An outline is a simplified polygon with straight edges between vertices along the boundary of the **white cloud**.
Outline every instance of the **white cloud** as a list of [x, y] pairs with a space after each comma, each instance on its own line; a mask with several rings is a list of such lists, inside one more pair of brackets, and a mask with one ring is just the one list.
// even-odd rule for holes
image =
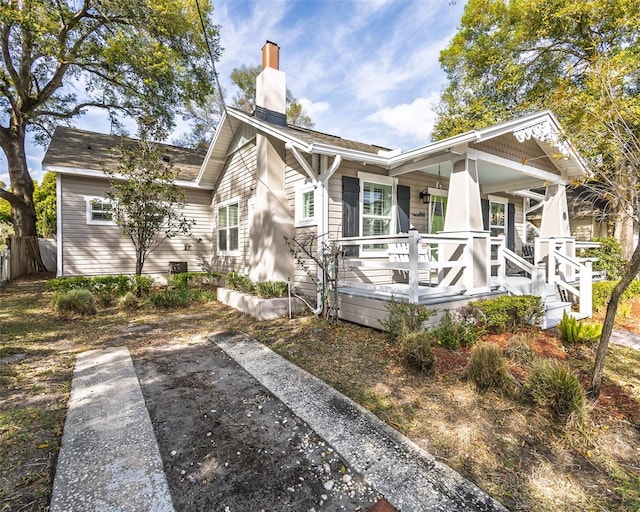
[[383, 124], [392, 128], [397, 135], [404, 137], [413, 137], [417, 140], [427, 141], [432, 132], [435, 121], [435, 113], [433, 108], [438, 101], [439, 97], [438, 93], [433, 93], [429, 97], [416, 99], [410, 104], [400, 104], [393, 107], [387, 107], [377, 111], [367, 117], [366, 120]]
[[307, 98], [299, 98], [298, 101], [313, 120], [315, 116], [328, 111], [330, 107], [329, 103], [325, 101], [315, 102]]

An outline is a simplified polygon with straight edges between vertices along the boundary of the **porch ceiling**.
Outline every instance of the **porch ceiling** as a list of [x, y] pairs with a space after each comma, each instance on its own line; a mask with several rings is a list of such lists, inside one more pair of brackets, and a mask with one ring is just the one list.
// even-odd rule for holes
[[[563, 178], [559, 175], [528, 167], [523, 173], [524, 165], [513, 161], [513, 166], [503, 165], [489, 154], [486, 160], [477, 152], [472, 155], [476, 157], [479, 183], [482, 193], [506, 192], [531, 188], [542, 187], [550, 181], [558, 181]], [[454, 162], [464, 158], [466, 155], [451, 155], [452, 159], [445, 161], [431, 164], [420, 167], [418, 161], [413, 170], [434, 176], [439, 176], [444, 179], [449, 179]]]

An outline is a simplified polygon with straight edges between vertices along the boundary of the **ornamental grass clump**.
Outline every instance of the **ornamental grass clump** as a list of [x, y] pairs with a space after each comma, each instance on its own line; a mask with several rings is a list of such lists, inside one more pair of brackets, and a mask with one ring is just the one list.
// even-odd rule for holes
[[558, 360], [538, 360], [532, 367], [532, 372], [527, 381], [526, 387], [534, 403], [548, 410], [555, 419], [565, 422], [573, 421], [582, 422], [586, 416], [585, 391], [578, 379], [567, 366]]
[[505, 385], [511, 380], [506, 367], [506, 362], [499, 348], [493, 345], [485, 344], [478, 344], [472, 348], [469, 362], [465, 372], [466, 377], [472, 380], [479, 391], [485, 391], [491, 388], [504, 389]]
[[134, 311], [138, 310], [141, 306], [140, 300], [133, 292], [128, 292], [118, 300], [118, 308], [123, 311]]
[[423, 331], [418, 332], [407, 333], [400, 337], [400, 345], [402, 354], [408, 365], [425, 374], [431, 374], [435, 369], [435, 356], [432, 350], [431, 339], [430, 333]]
[[86, 316], [92, 315], [96, 313], [95, 299], [89, 290], [79, 288], [81, 289], [74, 289], [61, 293], [55, 295], [53, 301], [54, 309], [60, 314], [65, 315], [69, 315], [73, 314], [77, 315]]
[[512, 336], [504, 350], [505, 355], [510, 359], [519, 363], [525, 364], [527, 365], [532, 363], [535, 357], [535, 352], [528, 333], [519, 333]]

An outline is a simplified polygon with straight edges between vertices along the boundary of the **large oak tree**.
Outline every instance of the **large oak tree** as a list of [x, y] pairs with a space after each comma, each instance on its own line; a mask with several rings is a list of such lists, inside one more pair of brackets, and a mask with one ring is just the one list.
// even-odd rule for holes
[[219, 54], [218, 29], [208, 21], [213, 8], [209, 0], [199, 0], [200, 13], [196, 0], [3, 0], [0, 4], [0, 147], [7, 158], [11, 190], [0, 189], [0, 197], [9, 202], [16, 236], [36, 237], [36, 215], [33, 199], [34, 185], [27, 165], [25, 142], [28, 132], [33, 132], [37, 142], [45, 143], [57, 123], [69, 123], [91, 106], [106, 109], [116, 124], [124, 116], [135, 117], [145, 128], [145, 134], [160, 137], [173, 125], [176, 107], [188, 101], [202, 102], [213, 90], [214, 78], [201, 25], [201, 12], [215, 59]]
[[[589, 162], [592, 175], [587, 184], [596, 194], [614, 208], [622, 222], [631, 228], [640, 218], [640, 145], [638, 141], [640, 130], [640, 4], [635, 0], [469, 0], [458, 31], [449, 46], [441, 53], [440, 60], [448, 78], [439, 109], [434, 135], [438, 138], [489, 125], [519, 115], [546, 108], [552, 109], [566, 128], [571, 139]], [[636, 246], [628, 266], [609, 303], [592, 380], [591, 395], [599, 396], [605, 357], [619, 297], [640, 269], [640, 246]]]

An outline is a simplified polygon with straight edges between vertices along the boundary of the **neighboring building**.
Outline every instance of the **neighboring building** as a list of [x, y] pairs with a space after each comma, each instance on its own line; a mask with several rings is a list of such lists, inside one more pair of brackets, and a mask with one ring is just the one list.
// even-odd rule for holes
[[[284, 238], [303, 233], [316, 233], [319, 247], [332, 241], [345, 247], [346, 257], [341, 267], [341, 317], [378, 327], [377, 320], [387, 312], [383, 302], [393, 295], [417, 302], [450, 301], [495, 293], [544, 293], [541, 276], [553, 286], [560, 277], [569, 284], [577, 275], [565, 258], [575, 257], [575, 242], [571, 237], [565, 185], [586, 173], [582, 160], [565, 138], [554, 115], [546, 111], [402, 152], [352, 141], [287, 124], [285, 114], [286, 85], [284, 73], [278, 69], [279, 47], [269, 42], [263, 47], [263, 70], [257, 79], [255, 115], [227, 108], [201, 167], [194, 161], [180, 185], [188, 189], [192, 210], [198, 214], [197, 237], [204, 241], [197, 256], [210, 260], [212, 269], [243, 272], [256, 281], [291, 279], [299, 293], [316, 296], [315, 286], [296, 262]], [[76, 154], [93, 136], [86, 131], [70, 153], [67, 139], [78, 131], [56, 132], [45, 160], [45, 168], [59, 173], [60, 274], [122, 272], [129, 257], [120, 240], [115, 266], [109, 248], [117, 240], [111, 231], [99, 231], [89, 221], [90, 197], [101, 197], [108, 185], [99, 170], [104, 164], [88, 166], [83, 155], [76, 165], [65, 155]], [[554, 271], [543, 274], [517, 256], [526, 243], [526, 212], [533, 200], [543, 202], [535, 262], [546, 261]], [[196, 255], [196, 251], [180, 250], [182, 241], [175, 242], [150, 262], [155, 272], [164, 269], [169, 261]], [[515, 265], [525, 274], [517, 284], [507, 282], [508, 264]], [[535, 188], [546, 190], [545, 196], [531, 192]]]

